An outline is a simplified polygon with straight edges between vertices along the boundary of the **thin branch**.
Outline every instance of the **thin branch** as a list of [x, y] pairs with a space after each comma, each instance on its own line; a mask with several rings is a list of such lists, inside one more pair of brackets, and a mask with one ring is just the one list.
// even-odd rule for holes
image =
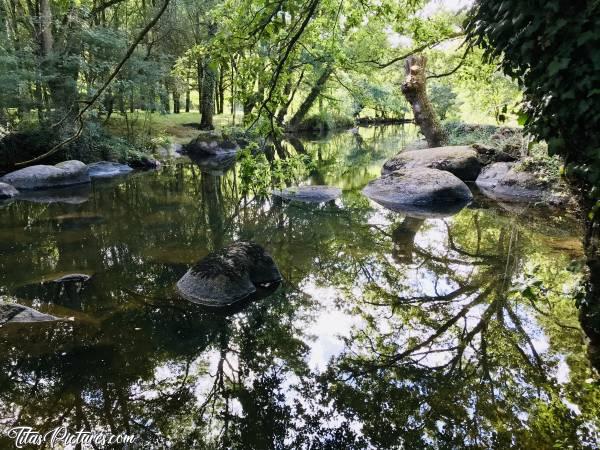
[[381, 69], [385, 68], [395, 63], [400, 61], [404, 61], [408, 57], [421, 52], [427, 49], [432, 48], [447, 40], [451, 40], [464, 35], [464, 33], [456, 33], [452, 35], [441, 39], [430, 42], [424, 44], [414, 49], [407, 53], [392, 59], [387, 62], [383, 63], [375, 60], [371, 60], [357, 61], [357, 63], [370, 63], [376, 66]]
[[466, 57], [472, 47], [470, 46], [471, 45], [467, 46], [463, 55], [459, 63], [455, 68], [448, 72], [440, 74], [436, 74], [432, 75], [426, 77], [426, 79], [431, 79], [440, 78], [452, 75], [453, 74], [459, 70], [463, 65], [466, 60]]
[[267, 104], [271, 99], [284, 65], [293, 49], [311, 20], [316, 10], [320, 0], [313, 0], [311, 3], [306, 15], [299, 29], [289, 42], [283, 55], [280, 59], [275, 69], [270, 81], [270, 85], [268, 94], [261, 104], [257, 112], [257, 117], [250, 125], [248, 129], [252, 128], [256, 123], [260, 117], [260, 113], [264, 110]]
[[90, 15], [93, 16], [114, 5], [122, 2], [126, 0], [110, 0], [105, 3], [102, 4], [95, 7], [90, 11]]

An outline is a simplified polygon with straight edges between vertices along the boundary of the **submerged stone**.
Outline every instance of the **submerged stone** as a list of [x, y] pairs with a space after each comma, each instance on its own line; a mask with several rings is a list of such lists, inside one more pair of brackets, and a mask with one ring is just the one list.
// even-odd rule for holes
[[518, 166], [514, 163], [508, 162], [497, 162], [485, 168], [477, 179], [476, 184], [485, 195], [495, 200], [507, 202], [540, 203], [546, 203], [552, 205], [564, 205], [569, 201], [569, 197], [566, 193], [558, 191], [548, 181], [539, 179], [535, 174], [521, 170], [518, 170]]
[[75, 273], [71, 274], [65, 275], [53, 280], [54, 283], [60, 283], [58, 284], [69, 283], [83, 283], [88, 281], [91, 279], [91, 275], [86, 274]]
[[59, 163], [53, 166], [45, 165], [37, 165], [24, 168], [10, 173], [0, 178], [0, 181], [7, 183], [21, 190], [32, 190], [52, 188], [68, 186], [86, 183], [90, 182], [88, 167], [81, 161], [72, 160]]
[[0, 325], [3, 325], [7, 323], [23, 323], [46, 322], [60, 320], [56, 317], [42, 313], [31, 308], [15, 303], [0, 303]]
[[400, 170], [390, 173], [370, 182], [362, 191], [365, 195], [388, 209], [413, 215], [420, 214], [424, 217], [430, 217], [438, 215], [447, 215], [456, 213], [472, 200], [472, 195], [468, 187], [459, 179], [451, 173], [435, 169], [419, 168], [420, 169]]
[[114, 162], [110, 161], [101, 161], [95, 163], [89, 164], [88, 167], [90, 177], [95, 178], [106, 178], [123, 175], [129, 173], [135, 169], [127, 165]]
[[18, 199], [38, 203], [54, 203], [77, 204], [81, 204], [87, 202], [91, 194], [91, 188], [89, 183], [67, 187], [63, 187], [51, 189], [29, 190], [21, 191]]
[[251, 242], [239, 241], [210, 254], [191, 267], [188, 271], [177, 283], [177, 291], [186, 300], [208, 306], [227, 306], [248, 297], [256, 292], [258, 287], [265, 287], [281, 281], [281, 275], [273, 259], [260, 245]]
[[284, 200], [293, 201], [291, 200], [313, 203], [319, 203], [332, 201], [340, 197], [342, 193], [341, 189], [336, 187], [321, 185], [313, 185], [311, 186], [305, 186], [289, 187], [282, 190], [274, 190], [271, 194]]
[[440, 147], [406, 151], [401, 152], [386, 162], [382, 169], [382, 174], [387, 174], [396, 170], [402, 169], [425, 168], [435, 169], [448, 171], [464, 181], [474, 181], [477, 177], [481, 168], [477, 152], [471, 146], [448, 146], [446, 147]]

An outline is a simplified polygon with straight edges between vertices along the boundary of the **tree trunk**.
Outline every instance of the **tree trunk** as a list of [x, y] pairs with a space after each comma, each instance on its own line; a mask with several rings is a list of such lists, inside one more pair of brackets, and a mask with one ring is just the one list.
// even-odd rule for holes
[[219, 85], [217, 81], [215, 84], [215, 109], [215, 114], [219, 114], [220, 108], [220, 100]]
[[214, 129], [213, 121], [215, 97], [215, 90], [216, 76], [214, 68], [211, 65], [208, 60], [204, 60], [202, 66], [203, 75], [202, 82], [202, 89], [200, 103], [200, 109], [201, 117], [200, 128], [203, 130], [210, 130]]
[[135, 111], [135, 101], [134, 96], [133, 89], [131, 89], [129, 97], [129, 109], [130, 113], [134, 113]]
[[167, 86], [165, 85], [166, 86], [162, 87], [159, 94], [161, 103], [162, 110], [161, 111], [162, 114], [169, 114], [170, 112], [170, 108], [169, 91]]
[[[288, 109], [290, 102], [286, 101], [285, 105], [282, 105], [277, 114], [276, 121], [279, 125], [282, 125], [287, 114]], [[284, 86], [283, 90], [283, 94], [287, 100], [292, 92], [292, 83], [290, 78]]]
[[[197, 61], [197, 82], [199, 98], [201, 101], [202, 97], [202, 90], [203, 72], [203, 68], [202, 59], [199, 58]], [[202, 114], [200, 104], [199, 107], [199, 111], [200, 115]]]
[[439, 147], [445, 145], [447, 137], [436, 115], [432, 105], [427, 95], [426, 86], [426, 78], [425, 74], [426, 58], [424, 55], [414, 55], [407, 58], [405, 62], [406, 79], [401, 87], [403, 93], [406, 99], [412, 107], [415, 122], [420, 128], [430, 147]]
[[288, 124], [288, 129], [293, 131], [298, 127], [316, 100], [323, 90], [328, 79], [333, 72], [333, 66], [327, 66], [322, 73], [301, 105]]
[[52, 22], [52, 13], [50, 5], [50, 0], [40, 0], [39, 4], [40, 12], [40, 25], [41, 39], [42, 55], [47, 58], [52, 51], [53, 47]]
[[179, 114], [180, 112], [180, 96], [179, 92], [175, 89], [172, 94], [173, 96], [173, 110], [174, 114]]
[[224, 110], [225, 85], [224, 80], [225, 82], [225, 68], [223, 64], [220, 66], [219, 75], [219, 81], [218, 85], [219, 97], [219, 103], [218, 114], [223, 114]]
[[117, 96], [117, 99], [119, 111], [121, 114], [125, 114], [125, 101], [124, 94], [122, 89], [119, 89]]

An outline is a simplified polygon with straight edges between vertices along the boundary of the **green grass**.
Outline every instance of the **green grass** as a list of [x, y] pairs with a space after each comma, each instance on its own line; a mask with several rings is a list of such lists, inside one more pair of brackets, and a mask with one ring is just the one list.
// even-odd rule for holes
[[[126, 115], [114, 114], [106, 125], [107, 130], [116, 136], [126, 137], [131, 139], [132, 135], [138, 135], [152, 143], [159, 145], [166, 142], [182, 144], [187, 143], [198, 135], [199, 130], [185, 124], [199, 124], [200, 116], [198, 111], [192, 111], [188, 113], [183, 112], [179, 114], [165, 114], [137, 111]], [[233, 125], [233, 116], [229, 114], [214, 115], [214, 124], [217, 130]], [[241, 123], [242, 114], [236, 114], [236, 124]]]

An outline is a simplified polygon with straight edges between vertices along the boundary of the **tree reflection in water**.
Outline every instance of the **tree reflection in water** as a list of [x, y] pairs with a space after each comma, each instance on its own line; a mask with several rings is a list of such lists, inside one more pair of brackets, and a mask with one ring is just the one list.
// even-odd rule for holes
[[[342, 200], [327, 205], [280, 204], [240, 197], [235, 170], [219, 177], [218, 167], [177, 163], [155, 173], [94, 185], [91, 200], [83, 205], [12, 203], [0, 215], [0, 295], [72, 320], [53, 324], [5, 325], [0, 332], [0, 412], [3, 427], [30, 425], [46, 431], [60, 424], [138, 434], [148, 448], [452, 448], [593, 448], [598, 439], [599, 387], [593, 378], [575, 308], [581, 277], [576, 267], [583, 254], [572, 222], [529, 211], [519, 215], [481, 201], [454, 216], [441, 219], [413, 219], [372, 205], [349, 180], [374, 177], [380, 164], [373, 154], [386, 155], [386, 137], [377, 132], [360, 140], [349, 134], [324, 142], [304, 142], [303, 151], [320, 154], [319, 180], [347, 187]], [[221, 314], [176, 299], [171, 287], [193, 261], [236, 239], [251, 239], [268, 248], [285, 278], [277, 293]], [[93, 274], [91, 280], [78, 288], [49, 291], [47, 280], [72, 271]], [[11, 448], [3, 433], [0, 448]]]

